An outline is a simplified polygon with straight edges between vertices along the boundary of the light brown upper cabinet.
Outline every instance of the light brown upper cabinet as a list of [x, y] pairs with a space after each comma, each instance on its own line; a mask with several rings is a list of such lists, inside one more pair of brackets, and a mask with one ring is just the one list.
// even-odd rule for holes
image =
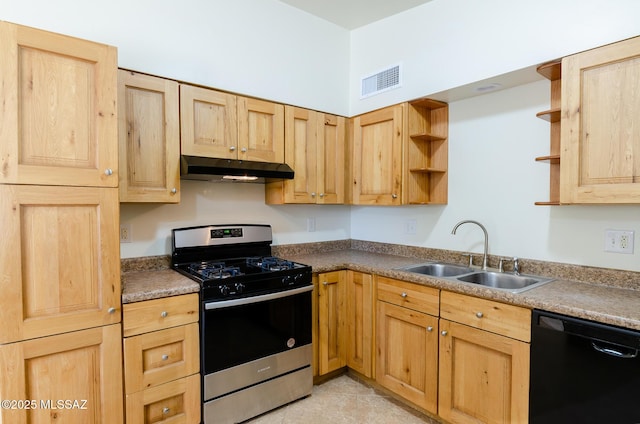
[[295, 170], [295, 178], [291, 180], [272, 182], [267, 184], [265, 197], [268, 204], [300, 203], [309, 204], [339, 204], [344, 203], [344, 163], [346, 144], [346, 118], [291, 106], [285, 106], [285, 162]]
[[180, 84], [181, 153], [185, 155], [284, 163], [284, 106], [266, 101], [238, 96], [204, 88]]
[[0, 116], [0, 183], [111, 187], [118, 187], [117, 110], [116, 102], [117, 52], [114, 47], [0, 21], [0, 97], [3, 107]]
[[352, 204], [365, 205], [447, 204], [448, 182], [448, 104], [429, 99], [419, 99], [411, 102], [399, 104], [364, 114], [353, 118], [351, 124], [351, 177], [348, 184]]
[[178, 83], [174, 81], [124, 70], [118, 71], [119, 124], [120, 202], [144, 202], [179, 203], [180, 170], [179, 165], [180, 145]]
[[562, 63], [561, 169], [560, 174], [560, 203], [640, 203], [640, 127], [637, 123], [640, 112], [640, 37], [630, 39], [563, 58]]

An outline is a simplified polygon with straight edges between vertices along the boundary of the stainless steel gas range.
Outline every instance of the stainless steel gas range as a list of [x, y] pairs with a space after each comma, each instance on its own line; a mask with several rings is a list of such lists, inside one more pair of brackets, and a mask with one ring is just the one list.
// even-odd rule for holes
[[210, 225], [172, 229], [172, 268], [200, 283], [200, 325], [203, 420], [205, 424], [238, 423], [310, 394], [312, 389], [311, 306], [311, 294], [312, 286], [311, 267], [271, 256], [272, 231], [269, 225]]

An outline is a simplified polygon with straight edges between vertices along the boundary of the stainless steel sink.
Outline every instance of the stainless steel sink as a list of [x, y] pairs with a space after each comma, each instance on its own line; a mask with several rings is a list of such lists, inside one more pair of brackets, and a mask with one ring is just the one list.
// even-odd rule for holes
[[508, 273], [504, 272], [484, 271], [478, 269], [455, 264], [435, 262], [428, 262], [426, 263], [404, 267], [398, 269], [404, 271], [448, 279], [454, 281], [476, 284], [496, 289], [517, 293], [537, 287], [554, 280], [552, 278], [530, 275]]
[[481, 285], [494, 288], [506, 290], [516, 293], [539, 286], [545, 283], [552, 281], [554, 279], [542, 277], [526, 275], [518, 275], [514, 274], [488, 271], [484, 271], [463, 275], [457, 277], [457, 280]]
[[444, 277], [456, 276], [458, 275], [467, 274], [475, 270], [472, 268], [459, 265], [443, 263], [437, 263], [427, 263], [406, 267], [400, 269], [407, 271], [431, 276]]

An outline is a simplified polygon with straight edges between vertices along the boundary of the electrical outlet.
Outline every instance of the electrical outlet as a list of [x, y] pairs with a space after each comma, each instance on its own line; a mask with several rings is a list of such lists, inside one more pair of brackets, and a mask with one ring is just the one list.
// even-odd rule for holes
[[126, 223], [128, 224], [121, 224], [120, 227], [120, 243], [131, 243], [132, 241], [132, 227], [130, 223]]
[[416, 234], [417, 232], [417, 221], [414, 219], [410, 219], [406, 221], [405, 222], [405, 234]]
[[607, 252], [619, 253], [632, 254], [634, 249], [634, 231], [626, 230], [605, 230], [605, 245], [604, 250]]
[[307, 220], [307, 231], [310, 232], [315, 232], [316, 230], [316, 221], [315, 217], [308, 217]]

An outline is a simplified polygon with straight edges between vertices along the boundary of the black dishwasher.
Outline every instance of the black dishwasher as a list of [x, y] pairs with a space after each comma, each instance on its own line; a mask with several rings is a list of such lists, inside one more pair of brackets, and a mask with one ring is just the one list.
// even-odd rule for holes
[[532, 316], [532, 330], [530, 372], [530, 424], [564, 424], [569, 423], [592, 424], [640, 424], [640, 332], [534, 309]]

